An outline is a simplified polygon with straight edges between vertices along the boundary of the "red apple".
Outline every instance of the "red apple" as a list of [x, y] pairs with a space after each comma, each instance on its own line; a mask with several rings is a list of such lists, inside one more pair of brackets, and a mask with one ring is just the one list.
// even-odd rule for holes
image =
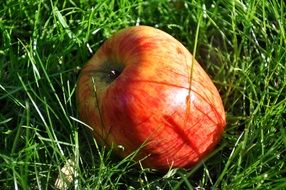
[[114, 148], [117, 153], [124, 157], [141, 147], [136, 159], [142, 159], [142, 166], [163, 170], [173, 167], [190, 167], [199, 161], [215, 147], [222, 135], [226, 124], [224, 108], [219, 93], [210, 78], [191, 54], [179, 41], [163, 31], [147, 26], [135, 26], [123, 30], [117, 33], [105, 42], [83, 68], [79, 76], [76, 93], [78, 108], [81, 120], [92, 127], [95, 138], [102, 143]]

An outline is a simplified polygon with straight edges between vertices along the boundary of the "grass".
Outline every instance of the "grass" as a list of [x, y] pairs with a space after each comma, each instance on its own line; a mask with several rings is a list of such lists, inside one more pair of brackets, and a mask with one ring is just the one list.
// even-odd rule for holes
[[[251, 0], [247, 1], [237, 0], [200, 1], [182, 0], [165, 1], [161, 0], [109, 1], [102, 0], [90, 1], [7, 0], [0, 4], [0, 145], [0, 189], [52, 189], [63, 166], [71, 160], [75, 171], [69, 188], [86, 189], [286, 189], [286, 183], [286, 69], [286, 6], [284, 0]], [[75, 103], [75, 86], [78, 72], [84, 63], [89, 59], [91, 50], [95, 51], [113, 33], [122, 28], [138, 24], [155, 26], [169, 33], [182, 42], [196, 57], [211, 77], [221, 94], [227, 113], [227, 126], [224, 137], [215, 151], [207, 158], [190, 170], [172, 169], [166, 173], [161, 173], [140, 167], [132, 161], [132, 155], [122, 160], [113, 155], [112, 151], [98, 145], [89, 132], [79, 121]]]

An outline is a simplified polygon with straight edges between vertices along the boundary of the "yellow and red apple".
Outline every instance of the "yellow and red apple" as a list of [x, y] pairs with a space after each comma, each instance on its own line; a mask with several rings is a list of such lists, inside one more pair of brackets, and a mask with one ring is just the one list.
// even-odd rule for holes
[[225, 113], [221, 98], [213, 82], [187, 49], [176, 39], [161, 30], [146, 26], [134, 26], [120, 31], [114, 35], [103, 44], [83, 68], [80, 73], [77, 84], [76, 95], [80, 119], [88, 125], [92, 127], [94, 136], [99, 141], [115, 149], [116, 153], [124, 157], [139, 149], [139, 153], [135, 159], [142, 159], [142, 166], [163, 170], [173, 167], [190, 167], [199, 161], [214, 148], [221, 138], [226, 124]]

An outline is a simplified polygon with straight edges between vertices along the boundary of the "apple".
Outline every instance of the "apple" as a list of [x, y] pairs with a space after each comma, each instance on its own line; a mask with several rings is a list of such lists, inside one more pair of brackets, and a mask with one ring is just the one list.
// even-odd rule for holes
[[79, 75], [76, 91], [76, 96], [80, 119], [92, 128], [95, 139], [103, 144], [113, 148], [118, 155], [125, 157], [139, 149], [135, 160], [140, 160], [143, 166], [160, 170], [165, 170], [171, 167], [186, 168], [195, 164], [213, 150], [221, 138], [226, 124], [225, 113], [221, 98], [215, 86], [209, 77], [192, 55], [182, 44], [170, 35], [158, 29], [147, 26], [134, 26], [122, 30], [115, 34], [102, 45], [82, 69]]

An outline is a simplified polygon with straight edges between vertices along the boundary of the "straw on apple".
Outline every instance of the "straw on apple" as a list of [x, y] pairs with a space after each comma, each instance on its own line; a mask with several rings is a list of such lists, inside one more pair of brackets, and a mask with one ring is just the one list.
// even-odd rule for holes
[[114, 148], [116, 153], [124, 157], [139, 149], [139, 153], [135, 159], [142, 159], [142, 166], [163, 170], [173, 167], [190, 167], [199, 161], [211, 151], [219, 141], [223, 133], [226, 124], [225, 113], [221, 98], [216, 88], [210, 78], [191, 54], [179, 41], [163, 31], [147, 26], [134, 26], [120, 31], [114, 35], [103, 44], [83, 68], [78, 78], [76, 93], [78, 108], [81, 120], [93, 128], [93, 134], [98, 141]]

